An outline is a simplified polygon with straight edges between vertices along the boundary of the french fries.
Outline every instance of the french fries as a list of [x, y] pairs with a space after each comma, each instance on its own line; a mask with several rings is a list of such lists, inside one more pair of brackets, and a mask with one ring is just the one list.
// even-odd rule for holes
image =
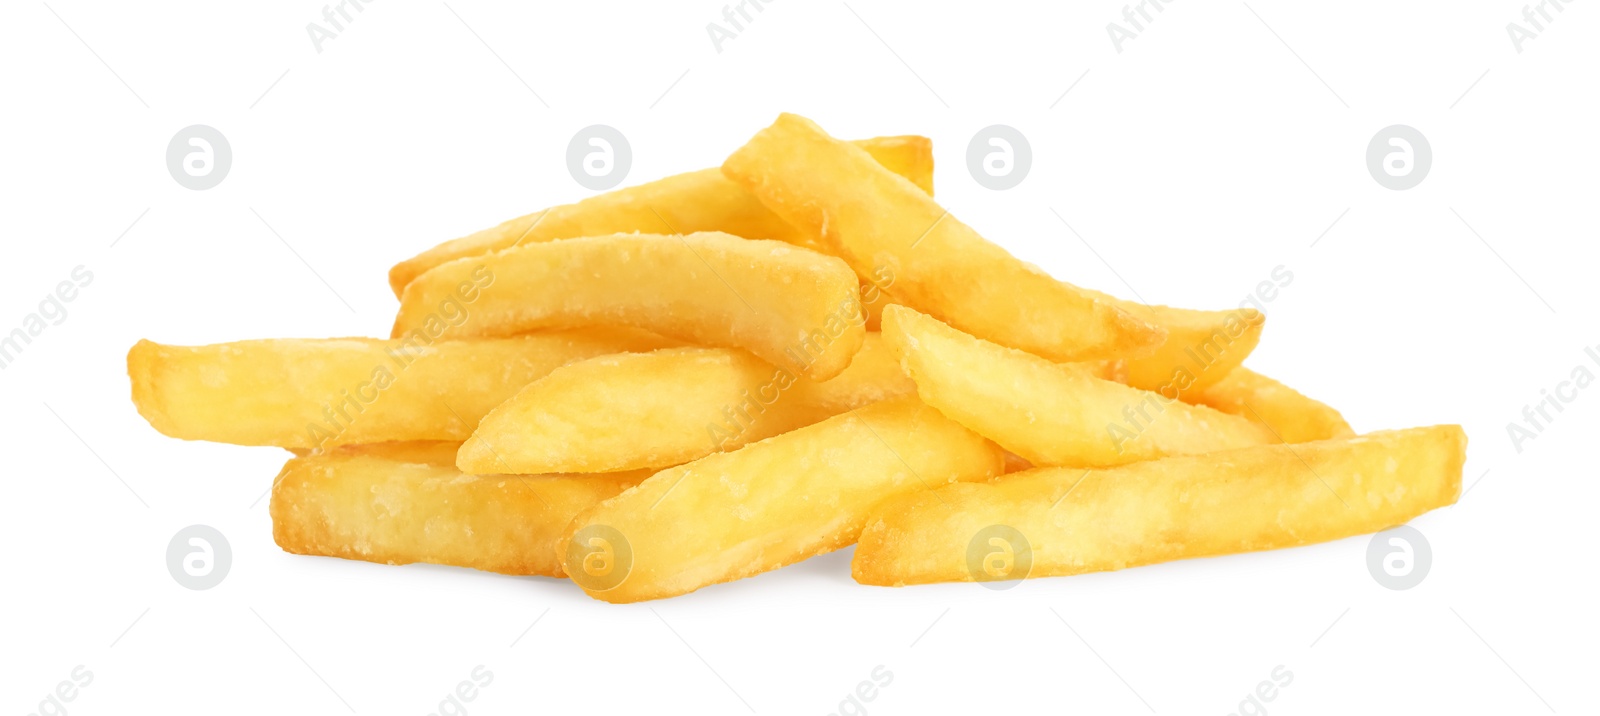
[[765, 362], [739, 349], [683, 348], [644, 353], [604, 356], [570, 364], [531, 384], [489, 413], [462, 447], [456, 465], [467, 473], [597, 472], [673, 466], [783, 433], [886, 398], [912, 394], [914, 389], [876, 333], [870, 334], [848, 369], [829, 381], [818, 383]]
[[570, 576], [593, 598], [618, 603], [664, 598], [764, 572], [854, 543], [871, 506], [886, 498], [959, 480], [981, 480], [1001, 473], [1003, 458], [1000, 449], [910, 397], [881, 402], [727, 453], [720, 453], [655, 474], [645, 482], [578, 515], [568, 530], [572, 536], [556, 547]]
[[1182, 559], [1303, 545], [1379, 531], [1456, 501], [1460, 493], [1466, 438], [1459, 426], [1444, 425], [1293, 445], [1269, 445], [1195, 456], [1172, 457], [1102, 470], [1047, 468], [1010, 475], [988, 484], [961, 484], [887, 500], [872, 513], [855, 553], [851, 570], [858, 583], [883, 586], [1058, 576], [1110, 570]]
[[623, 351], [653, 350], [673, 343], [639, 330], [587, 329], [503, 339], [434, 342], [422, 332], [391, 340], [361, 338], [256, 340], [200, 346], [169, 346], [141, 340], [127, 354], [133, 401], [142, 416], [162, 434], [183, 439], [307, 449], [346, 444], [409, 440], [465, 440], [485, 414], [532, 381], [573, 360]]
[[1277, 381], [1243, 367], [1238, 367], [1220, 382], [1200, 392], [1192, 402], [1211, 407], [1222, 412], [1249, 418], [1266, 426], [1286, 442], [1297, 443], [1352, 436], [1354, 432], [1339, 412], [1327, 405], [1308, 397]]
[[1148, 355], [1165, 340], [1165, 332], [1114, 306], [1101, 302], [1023, 262], [960, 222], [914, 185], [878, 164], [865, 151], [830, 137], [811, 121], [786, 113], [729, 157], [722, 167], [724, 174], [759, 198], [768, 208], [808, 233], [822, 236], [822, 245], [845, 260], [866, 281], [885, 268], [895, 279], [888, 292], [896, 301], [931, 314], [971, 334], [1059, 361], [1076, 361]]
[[898, 360], [877, 331], [867, 334], [860, 350], [856, 353], [850, 366], [837, 377], [824, 381], [796, 380], [792, 391], [799, 400], [818, 407], [830, 416], [856, 409], [872, 403], [915, 394], [915, 386], [899, 367]]
[[748, 240], [712, 231], [684, 236], [626, 234], [529, 244], [483, 256], [460, 259], [439, 266], [414, 280], [404, 291], [393, 334], [426, 328], [435, 308], [455, 300], [470, 307], [464, 321], [441, 326], [446, 337], [500, 336], [540, 330], [616, 324], [632, 326], [696, 344], [745, 349], [768, 362], [821, 381], [842, 373], [865, 335], [856, 277], [841, 260], [774, 241]]
[[1038, 466], [1111, 466], [1171, 455], [1196, 453], [1279, 442], [1270, 430], [1251, 421], [1095, 377], [1091, 368], [1059, 364], [970, 336], [911, 309], [895, 305], [884, 310], [883, 336], [915, 384], [922, 400], [963, 425]]
[[860, 541], [851, 570], [861, 584], [893, 585], [1065, 575], [1328, 540], [1383, 529], [1458, 499], [1466, 436], [1453, 425], [1356, 435], [1336, 410], [1242, 366], [1261, 339], [1265, 315], [1251, 308], [1211, 311], [1144, 305], [1059, 281], [991, 243], [932, 201], [932, 144], [923, 136], [836, 141], [809, 120], [785, 113], [714, 169], [687, 173], [533, 213], [430, 249], [391, 268], [389, 282], [401, 302], [389, 339], [267, 340], [184, 348], [141, 341], [127, 356], [134, 403], [150, 424], [171, 437], [285, 447], [293, 453], [270, 492], [274, 538], [285, 551], [394, 564], [428, 562], [520, 575], [566, 576], [596, 600], [624, 603], [670, 597], [779, 568]]
[[644, 471], [600, 475], [476, 476], [462, 474], [453, 467], [457, 442], [353, 446], [289, 460], [274, 485], [270, 503], [274, 541], [287, 552], [395, 564], [422, 562], [466, 567], [511, 575], [565, 576], [553, 548], [574, 515], [636, 484], [650, 474]]
[[[570, 238], [637, 232], [656, 233], [719, 231], [747, 238], [778, 240], [814, 248], [816, 239], [779, 218], [748, 193], [725, 178], [717, 167], [673, 176], [529, 214], [467, 236], [442, 243], [392, 267], [388, 279], [396, 297], [402, 296], [405, 286], [427, 270], [456, 259], [485, 254], [518, 245]], [[931, 141], [921, 136], [880, 137], [854, 142], [887, 169], [908, 179], [929, 195], [933, 194]]]
[[1242, 363], [1259, 342], [1266, 317], [1256, 309], [1242, 308], [1226, 311], [1207, 311], [1143, 304], [1124, 300], [1090, 289], [1079, 289], [1095, 299], [1115, 306], [1166, 331], [1167, 340], [1150, 355], [1127, 359], [1127, 374], [1123, 382], [1143, 390], [1173, 393], [1193, 393], [1202, 391], [1223, 379]]

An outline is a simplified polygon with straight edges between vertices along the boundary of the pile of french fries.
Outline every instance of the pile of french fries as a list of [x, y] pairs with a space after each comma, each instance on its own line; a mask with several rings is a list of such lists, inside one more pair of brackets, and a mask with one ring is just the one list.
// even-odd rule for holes
[[1337, 411], [1241, 365], [1260, 339], [1265, 317], [1251, 308], [1208, 311], [1136, 304], [1067, 284], [1015, 258], [945, 211], [933, 198], [931, 141], [918, 136], [840, 142], [803, 117], [784, 114], [717, 167], [667, 178], [533, 213], [428, 250], [389, 271], [400, 306], [390, 339], [262, 340], [185, 348], [140, 341], [127, 356], [134, 403], [153, 428], [176, 438], [287, 448], [294, 453], [274, 482], [270, 506], [275, 541], [287, 552], [396, 564], [428, 562], [520, 575], [567, 577], [595, 599], [621, 603], [680, 595], [857, 544], [851, 571], [862, 584], [890, 585], [1031, 578], [1117, 569], [1178, 559], [1294, 546], [1380, 531], [1458, 499], [1466, 436], [1453, 424], [1356, 435]]

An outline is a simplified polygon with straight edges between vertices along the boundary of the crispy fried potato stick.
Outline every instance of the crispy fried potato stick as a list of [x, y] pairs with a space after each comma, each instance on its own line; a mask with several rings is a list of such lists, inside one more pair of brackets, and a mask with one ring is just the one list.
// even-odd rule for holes
[[1064, 365], [967, 335], [914, 310], [893, 304], [885, 310], [883, 336], [917, 386], [920, 399], [957, 421], [1038, 466], [1111, 466], [1170, 455], [1198, 453], [1279, 442], [1270, 430], [1246, 419], [1095, 377], [1095, 367]]
[[880, 333], [870, 332], [849, 367], [837, 377], [824, 381], [797, 380], [793, 390], [801, 400], [819, 407], [831, 416], [857, 409], [876, 402], [915, 394], [915, 385], [900, 368], [897, 358], [884, 341]]
[[1111, 469], [1046, 468], [1010, 475], [987, 484], [961, 484], [887, 500], [874, 511], [856, 549], [851, 570], [858, 583], [880, 586], [1058, 576], [1119, 569], [1174, 560], [1304, 545], [1379, 531], [1458, 500], [1467, 439], [1459, 426], [1445, 425], [1294, 445], [1281, 444], [1144, 462]]
[[829, 381], [819, 383], [766, 363], [742, 350], [717, 348], [676, 348], [649, 353], [609, 355], [570, 364], [531, 384], [487, 415], [459, 453], [456, 465], [467, 473], [599, 472], [678, 465], [783, 433], [886, 398], [913, 394], [915, 390], [877, 334], [870, 334], [848, 369]]
[[133, 400], [141, 415], [162, 434], [183, 439], [307, 449], [344, 444], [407, 440], [466, 440], [484, 414], [527, 384], [570, 361], [622, 351], [650, 350], [674, 344], [657, 336], [629, 329], [587, 329], [503, 339], [431, 342], [419, 333], [397, 341], [362, 338], [256, 340], [201, 346], [169, 346], [141, 340], [127, 354]]
[[683, 236], [632, 234], [572, 239], [525, 245], [480, 257], [465, 258], [439, 266], [413, 281], [404, 292], [394, 329], [396, 335], [425, 326], [431, 310], [459, 293], [461, 287], [481, 285], [464, 321], [443, 327], [448, 337], [511, 335], [536, 330], [601, 325], [629, 325], [701, 345], [742, 348], [771, 363], [819, 380], [831, 378], [846, 368], [865, 336], [856, 277], [841, 260], [775, 241], [755, 241], [715, 232]]
[[774, 569], [854, 543], [870, 507], [887, 497], [962, 480], [980, 480], [1001, 473], [1002, 453], [997, 447], [909, 397], [884, 401], [727, 453], [718, 453], [689, 464], [659, 472], [640, 485], [577, 516], [568, 531], [572, 536], [557, 548], [569, 574], [591, 597], [616, 603], [665, 598]]
[[1062, 362], [1147, 355], [1164, 341], [1164, 331], [1115, 306], [1101, 302], [1015, 258], [950, 215], [930, 197], [902, 177], [886, 170], [858, 147], [833, 139], [808, 119], [786, 113], [733, 154], [723, 165], [724, 174], [759, 198], [767, 207], [808, 233], [821, 236], [824, 247], [844, 258], [864, 281], [885, 269], [895, 277], [888, 292], [898, 303], [916, 307], [977, 336]]
[[[441, 466], [453, 465], [453, 456], [459, 449], [461, 443], [452, 441], [416, 440], [418, 441], [396, 441], [342, 445], [325, 449], [319, 454], [349, 457], [358, 456], [376, 457], [406, 463], [418, 463]], [[295, 457], [306, 457], [316, 453], [316, 451], [303, 451]]]
[[419, 562], [459, 566], [513, 575], [565, 576], [553, 548], [574, 515], [649, 477], [646, 471], [597, 475], [469, 476], [452, 467], [458, 443], [423, 442], [352, 446], [287, 461], [273, 488], [270, 506], [275, 542], [287, 552], [395, 564]]
[[1192, 402], [1211, 407], [1222, 412], [1245, 417], [1268, 427], [1286, 442], [1299, 443], [1351, 436], [1355, 433], [1339, 412], [1331, 407], [1308, 397], [1277, 381], [1243, 367], [1237, 367], [1221, 381], [1198, 394]]
[[[394, 266], [388, 276], [396, 297], [402, 296], [404, 287], [425, 271], [448, 261], [509, 248], [516, 245], [560, 239], [637, 232], [650, 233], [720, 231], [751, 239], [774, 239], [812, 248], [816, 241], [765, 208], [758, 200], [724, 177], [719, 169], [713, 168], [677, 175], [536, 212], [434, 247]], [[921, 135], [877, 138], [854, 142], [890, 171], [907, 178], [928, 194], [933, 194], [931, 141]]]
[[1242, 308], [1225, 311], [1208, 311], [1142, 304], [1117, 298], [1091, 289], [1080, 289], [1095, 299], [1121, 308], [1137, 318], [1164, 329], [1168, 339], [1149, 356], [1127, 359], [1126, 383], [1142, 390], [1189, 393], [1202, 391], [1229, 375], [1258, 346], [1266, 316], [1256, 309]]

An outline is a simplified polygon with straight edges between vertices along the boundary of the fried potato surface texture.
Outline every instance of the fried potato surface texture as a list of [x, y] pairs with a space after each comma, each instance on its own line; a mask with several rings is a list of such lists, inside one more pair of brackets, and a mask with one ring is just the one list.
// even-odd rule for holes
[[898, 302], [931, 314], [973, 335], [1060, 361], [1121, 358], [1149, 354], [1165, 341], [1164, 331], [1115, 306], [1102, 302], [1014, 257], [955, 218], [911, 182], [887, 170], [859, 148], [833, 138], [808, 119], [786, 113], [729, 157], [722, 167], [724, 174], [759, 198], [768, 208], [808, 233], [819, 235], [825, 249], [842, 257], [866, 282], [887, 274], [894, 279], [886, 292]]
[[1267, 426], [1286, 442], [1296, 443], [1350, 436], [1356, 434], [1337, 410], [1321, 402], [1308, 397], [1280, 382], [1244, 367], [1238, 367], [1218, 383], [1200, 392], [1193, 402], [1230, 414], [1243, 416]]
[[860, 538], [851, 568], [855, 579], [862, 584], [890, 586], [939, 582], [982, 581], [1082, 574], [1183, 559], [1305, 545], [1383, 530], [1458, 500], [1467, 439], [1459, 426], [1443, 425], [1293, 445], [1279, 444], [1192, 456], [1172, 457], [1109, 469], [1043, 468], [1009, 475], [985, 484], [961, 484], [887, 500], [875, 510]]
[[1223, 379], [1239, 366], [1258, 345], [1265, 323], [1265, 315], [1252, 307], [1227, 310], [1199, 310], [1157, 305], [1148, 305], [1121, 299], [1090, 289], [1080, 289], [1097, 300], [1119, 307], [1134, 316], [1166, 331], [1167, 339], [1150, 355], [1125, 360], [1127, 373], [1124, 382], [1142, 390], [1177, 392], [1199, 392]]
[[1097, 366], [1056, 363], [970, 336], [913, 310], [895, 304], [885, 310], [883, 335], [926, 403], [1037, 466], [1109, 466], [1179, 454], [1189, 454], [1279, 442], [1269, 429], [1245, 419], [1096, 377]]
[[[480, 255], [522, 244], [619, 233], [685, 233], [719, 231], [751, 239], [772, 239], [810, 247], [816, 243], [815, 237], [806, 234], [765, 208], [756, 198], [723, 176], [718, 168], [708, 168], [610, 192], [576, 202], [535, 212], [436, 246], [389, 269], [389, 282], [397, 298], [418, 275], [439, 265], [463, 257]], [[931, 195], [933, 164], [931, 140], [918, 135], [877, 138], [853, 142], [888, 170], [906, 178]]]
[[752, 576], [853, 544], [870, 509], [885, 498], [961, 480], [980, 480], [999, 474], [1003, 466], [1002, 450], [909, 396], [877, 403], [795, 431], [657, 473], [639, 485], [580, 514], [569, 527], [571, 538], [557, 548], [571, 577], [591, 596], [609, 602], [631, 602], [675, 596], [714, 584]]
[[287, 461], [273, 488], [270, 505], [274, 539], [286, 552], [394, 564], [421, 562], [466, 567], [512, 575], [564, 576], [553, 548], [574, 515], [642, 481], [650, 473], [642, 471], [601, 475], [467, 476], [452, 467], [458, 443], [434, 442], [350, 446]]
[[267, 339], [198, 346], [171, 346], [141, 340], [127, 354], [133, 401], [142, 416], [162, 434], [183, 439], [307, 449], [345, 444], [411, 440], [466, 440], [484, 414], [534, 380], [571, 361], [622, 351], [651, 350], [676, 343], [635, 330], [587, 329], [490, 340], [434, 341], [416, 333], [400, 339]]
[[612, 325], [631, 326], [695, 344], [744, 349], [767, 361], [819, 380], [831, 378], [846, 368], [865, 335], [856, 277], [840, 259], [775, 241], [754, 241], [716, 232], [685, 235], [622, 234], [537, 243], [443, 264], [417, 278], [405, 289], [394, 327], [395, 336], [426, 327], [436, 307], [457, 300], [467, 306], [465, 319], [442, 327], [445, 337], [506, 336], [534, 331]]
[[674, 348], [649, 353], [609, 355], [570, 364], [531, 384], [487, 415], [463, 446], [456, 464], [467, 473], [601, 472], [677, 465], [793, 430], [886, 398], [913, 394], [915, 390], [877, 334], [871, 334], [844, 373], [820, 383], [772, 365], [742, 350], [717, 348]]

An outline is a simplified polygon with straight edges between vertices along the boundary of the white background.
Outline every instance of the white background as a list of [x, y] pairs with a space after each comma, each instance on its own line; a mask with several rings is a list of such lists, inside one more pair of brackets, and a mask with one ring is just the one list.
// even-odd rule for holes
[[[1594, 712], [1593, 518], [1600, 388], [1583, 392], [1538, 439], [1514, 449], [1505, 427], [1573, 370], [1600, 341], [1596, 255], [1596, 6], [1570, 4], [1517, 53], [1505, 25], [1522, 19], [1520, 3], [1172, 3], [1118, 52], [1106, 34], [1123, 3], [990, 3], [962, 8], [870, 0], [773, 3], [718, 53], [706, 33], [722, 3], [373, 2], [318, 53], [305, 26], [322, 20], [322, 3], [7, 3], [0, 14], [1, 167], [0, 333], [12, 330], [79, 264], [94, 273], [60, 325], [52, 325], [0, 374], [7, 465], [0, 531], [6, 549], [0, 712], [27, 714], [80, 664], [95, 674], [68, 713], [429, 713], [480, 664], [496, 675], [467, 713], [831, 713], [880, 664], [894, 675], [864, 712], [1231, 713], [1280, 664], [1295, 678], [1263, 711], [1274, 714]], [[1384, 590], [1366, 571], [1366, 539], [1028, 583], [1004, 592], [967, 584], [895, 589], [855, 586], [845, 553], [665, 602], [616, 607], [592, 601], [565, 582], [428, 566], [395, 567], [286, 555], [273, 544], [263, 492], [287, 455], [280, 450], [178, 442], [150, 430], [129, 404], [124, 353], [139, 338], [189, 345], [255, 337], [386, 335], [395, 306], [384, 271], [420, 249], [525, 212], [590, 195], [567, 174], [564, 149], [576, 129], [599, 122], [622, 130], [634, 149], [629, 184], [715, 164], [783, 110], [809, 115], [840, 138], [917, 132], [935, 138], [937, 196], [959, 218], [1063, 279], [1130, 297], [1202, 308], [1233, 307], [1279, 264], [1293, 272], [1249, 365], [1339, 407], [1358, 431], [1457, 421], [1472, 438], [1461, 503], [1415, 520], [1434, 548], [1432, 573], [1411, 591]], [[233, 571], [211, 591], [186, 591], [168, 575], [163, 554], [173, 533], [196, 522], [221, 529], [233, 546]], [[185, 190], [166, 173], [165, 146], [178, 129], [197, 123], [219, 128], [233, 146], [232, 172], [213, 190]], [[965, 145], [980, 127], [1015, 126], [1032, 142], [1033, 172], [1011, 191], [983, 190], [966, 171]], [[1397, 123], [1419, 128], [1433, 146], [1432, 172], [1411, 191], [1385, 190], [1367, 172], [1364, 151], [1376, 130]]]

